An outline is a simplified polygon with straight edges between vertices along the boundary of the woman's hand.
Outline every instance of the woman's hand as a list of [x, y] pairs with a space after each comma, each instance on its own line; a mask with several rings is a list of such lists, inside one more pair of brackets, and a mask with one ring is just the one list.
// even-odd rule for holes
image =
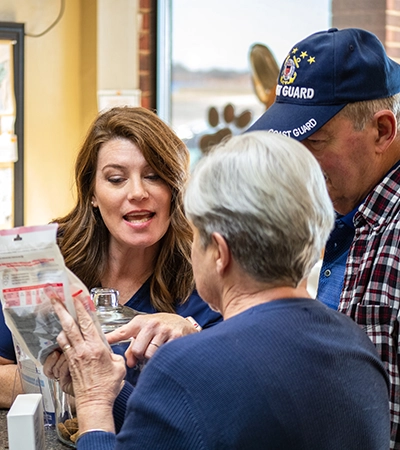
[[[56, 339], [68, 364], [73, 386], [79, 422], [81, 431], [88, 429], [98, 428], [113, 432], [114, 428], [112, 416], [112, 409], [115, 398], [119, 394], [126, 371], [123, 357], [113, 354], [103, 341], [98, 332], [92, 319], [79, 298], [73, 298], [77, 317], [77, 323], [68, 312], [60, 300], [53, 297], [52, 302], [54, 309], [60, 320], [63, 330]], [[62, 367], [57, 360], [52, 367], [51, 372], [54, 376], [58, 366]], [[60, 378], [62, 389], [66, 380]], [[62, 369], [59, 373], [64, 378], [65, 373]], [[52, 357], [54, 362], [57, 357]], [[49, 361], [48, 374], [50, 365]]]
[[69, 369], [67, 360], [64, 354], [60, 351], [53, 351], [47, 358], [43, 366], [43, 370], [45, 375], [49, 378], [59, 382], [62, 390], [70, 395], [74, 395], [73, 385], [71, 375]]
[[185, 319], [177, 314], [163, 313], [157, 313], [153, 314], [143, 314], [135, 316], [129, 323], [105, 335], [110, 345], [123, 340], [132, 339], [131, 343], [125, 354], [128, 366], [133, 367], [140, 361], [151, 358], [160, 346], [167, 342], [188, 334], [196, 333], [197, 331], [193, 325]]

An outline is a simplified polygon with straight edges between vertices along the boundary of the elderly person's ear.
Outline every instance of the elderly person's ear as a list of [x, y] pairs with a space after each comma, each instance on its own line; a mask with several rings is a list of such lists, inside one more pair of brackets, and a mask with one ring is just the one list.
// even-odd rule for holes
[[376, 123], [377, 133], [375, 142], [378, 153], [382, 153], [388, 148], [395, 138], [397, 134], [397, 121], [395, 116], [392, 111], [386, 110], [382, 110], [375, 113], [374, 118], [374, 123]]
[[216, 265], [216, 269], [219, 275], [223, 275], [226, 271], [230, 264], [232, 260], [232, 256], [227, 242], [221, 234], [214, 232], [212, 235], [212, 245], [214, 249], [214, 255]]

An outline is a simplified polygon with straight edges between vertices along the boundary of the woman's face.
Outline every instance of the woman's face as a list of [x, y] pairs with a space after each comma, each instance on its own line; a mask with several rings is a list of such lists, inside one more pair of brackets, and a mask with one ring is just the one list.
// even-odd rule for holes
[[129, 248], [143, 249], [157, 245], [168, 229], [170, 222], [171, 192], [169, 187], [155, 172], [147, 162], [139, 148], [128, 139], [114, 139], [102, 145], [99, 151], [96, 171], [94, 192], [92, 200], [94, 207], [98, 207], [104, 222], [111, 235], [110, 244], [116, 245], [122, 249]]

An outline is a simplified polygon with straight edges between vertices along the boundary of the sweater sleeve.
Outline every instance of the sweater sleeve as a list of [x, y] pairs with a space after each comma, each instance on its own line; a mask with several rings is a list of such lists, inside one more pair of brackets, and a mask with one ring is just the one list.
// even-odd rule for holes
[[92, 449], [101, 450], [111, 450], [115, 448], [115, 434], [107, 432], [99, 431], [95, 431], [85, 434], [80, 438], [78, 439], [77, 448], [79, 450], [94, 450]]
[[193, 401], [189, 391], [179, 384], [170, 373], [165, 373], [157, 364], [152, 364], [151, 370], [143, 372], [138, 384], [128, 402], [124, 424], [121, 431], [118, 435], [116, 449], [120, 450], [128, 448], [134, 442], [138, 449], [168, 449], [181, 450], [185, 449], [198, 450], [207, 448], [202, 430], [200, 423], [202, 415], [202, 408]]
[[126, 410], [127, 403], [130, 396], [134, 389], [132, 385], [131, 385], [126, 381], [120, 393], [116, 399], [114, 403], [113, 409], [113, 413], [116, 433], [119, 433], [123, 424], [125, 418]]

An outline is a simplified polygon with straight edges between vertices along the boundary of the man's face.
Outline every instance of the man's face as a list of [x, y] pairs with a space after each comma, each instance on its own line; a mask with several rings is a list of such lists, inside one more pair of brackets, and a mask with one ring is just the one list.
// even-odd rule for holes
[[362, 131], [355, 130], [352, 121], [339, 113], [302, 143], [310, 150], [319, 163], [324, 173], [329, 194], [335, 209], [339, 213], [345, 215], [354, 209], [357, 205], [363, 201], [368, 194], [384, 175], [380, 173], [375, 146], [377, 131], [372, 125], [372, 121], [368, 123]]

